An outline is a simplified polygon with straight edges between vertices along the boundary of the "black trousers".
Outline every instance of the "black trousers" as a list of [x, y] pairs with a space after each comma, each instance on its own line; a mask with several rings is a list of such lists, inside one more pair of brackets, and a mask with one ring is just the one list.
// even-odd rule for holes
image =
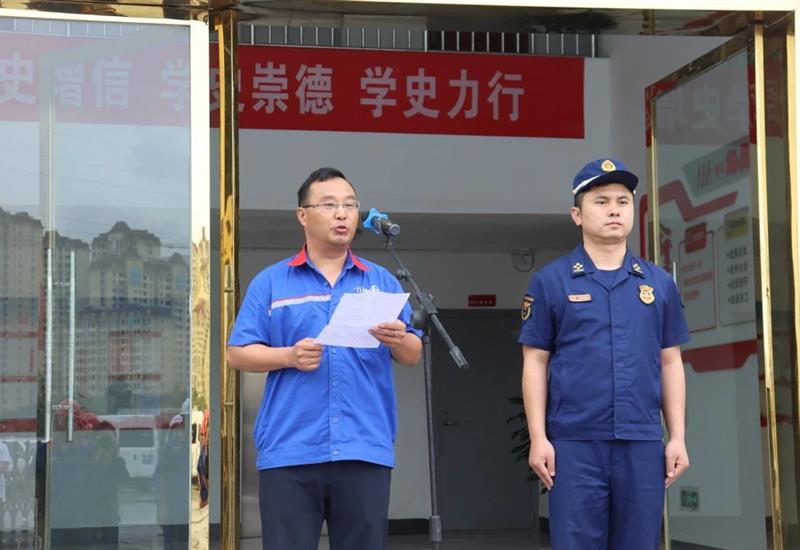
[[259, 471], [259, 489], [263, 550], [317, 550], [323, 520], [327, 520], [330, 550], [386, 550], [388, 534], [388, 514], [391, 468], [359, 461], [340, 461], [263, 470]]

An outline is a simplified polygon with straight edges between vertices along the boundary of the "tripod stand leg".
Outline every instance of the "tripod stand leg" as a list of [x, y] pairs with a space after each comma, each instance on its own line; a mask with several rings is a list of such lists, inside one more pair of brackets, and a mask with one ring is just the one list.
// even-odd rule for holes
[[431, 347], [430, 328], [427, 324], [423, 336], [423, 364], [425, 380], [426, 408], [428, 439], [429, 467], [431, 496], [430, 537], [433, 550], [439, 550], [442, 537], [442, 526], [438, 508], [437, 485], [437, 471], [432, 400], [432, 375], [431, 364], [432, 360]]

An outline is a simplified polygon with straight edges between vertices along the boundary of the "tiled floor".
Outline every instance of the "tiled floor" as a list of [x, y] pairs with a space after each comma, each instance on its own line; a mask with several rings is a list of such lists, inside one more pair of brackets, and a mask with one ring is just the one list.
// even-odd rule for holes
[[[546, 535], [542, 535], [540, 542], [535, 531], [461, 531], [444, 533], [440, 546], [440, 550], [550, 550]], [[432, 545], [427, 535], [409, 535], [405, 536], [390, 536], [388, 550], [430, 550]], [[261, 550], [260, 539], [243, 539], [240, 550]], [[329, 550], [328, 539], [324, 537], [320, 540], [319, 550]]]

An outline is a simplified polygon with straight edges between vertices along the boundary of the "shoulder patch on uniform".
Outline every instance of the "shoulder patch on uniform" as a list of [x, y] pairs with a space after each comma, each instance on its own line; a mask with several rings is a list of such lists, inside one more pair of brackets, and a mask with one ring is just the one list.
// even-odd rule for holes
[[534, 296], [528, 293], [526, 293], [523, 297], [521, 309], [521, 317], [523, 321], [528, 320], [531, 314], [535, 300]]

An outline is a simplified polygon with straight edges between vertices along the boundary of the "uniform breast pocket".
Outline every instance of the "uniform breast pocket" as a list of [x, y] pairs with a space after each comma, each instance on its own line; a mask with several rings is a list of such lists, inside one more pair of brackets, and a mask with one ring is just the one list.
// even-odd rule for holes
[[377, 348], [357, 348], [356, 353], [359, 359], [364, 363], [368, 365], [373, 364], [379, 364], [387, 360], [390, 354], [389, 348], [380, 344]]
[[660, 341], [660, 336], [663, 329], [663, 319], [665, 303], [663, 297], [658, 295], [651, 297], [647, 294], [643, 294], [638, 290], [635, 299], [630, 303], [631, 309], [631, 321], [634, 340], [642, 344], [655, 338]]
[[585, 301], [568, 301], [565, 306], [562, 330], [562, 334], [571, 335], [580, 335], [585, 336], [584, 331], [592, 332], [596, 330], [602, 316], [598, 303], [594, 300], [587, 300]]

